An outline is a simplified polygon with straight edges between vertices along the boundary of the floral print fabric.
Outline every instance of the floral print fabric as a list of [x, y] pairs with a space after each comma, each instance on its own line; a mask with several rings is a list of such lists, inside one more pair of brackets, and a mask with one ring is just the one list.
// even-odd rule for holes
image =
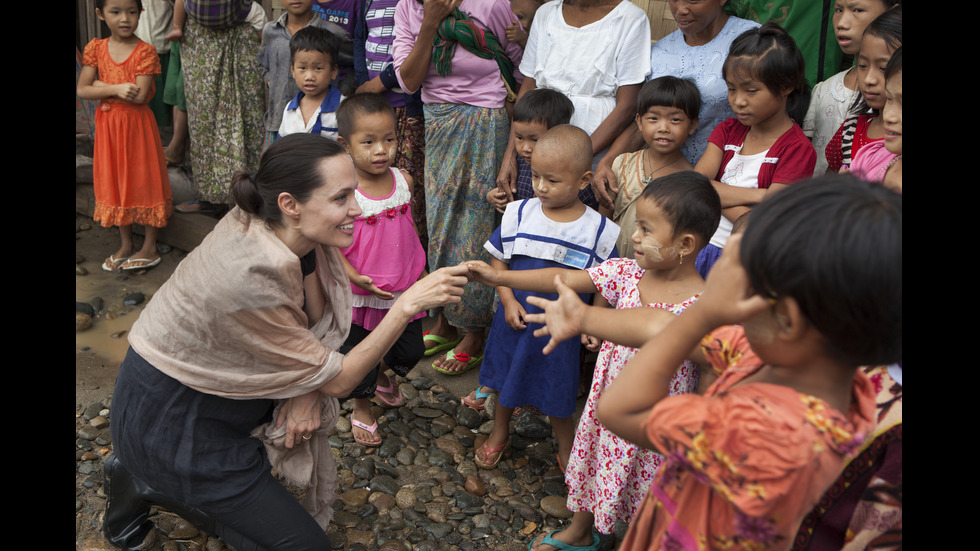
[[670, 397], [655, 405], [647, 422], [647, 435], [665, 456], [664, 464], [620, 549], [730, 549], [737, 550], [788, 549], [802, 519], [841, 470], [847, 455], [857, 450], [874, 424], [874, 387], [862, 371], [855, 372], [851, 407], [846, 415], [829, 407], [824, 401], [777, 384], [740, 382], [763, 367], [761, 359], [750, 349], [741, 326], [727, 326], [710, 333], [702, 342], [703, 350], [720, 377], [703, 396], [683, 395]]
[[[629, 523], [642, 502], [647, 490], [662, 462], [662, 456], [653, 451], [642, 449], [614, 435], [600, 423], [596, 415], [596, 406], [603, 391], [618, 375], [627, 362], [633, 357], [636, 349], [604, 341], [600, 350], [588, 399], [578, 425], [565, 477], [569, 492], [567, 504], [571, 511], [590, 511], [595, 517], [595, 528], [604, 534], [612, 533], [616, 519]], [[695, 296], [679, 304], [657, 303], [642, 304], [637, 286], [644, 272], [633, 259], [615, 258], [591, 269], [589, 273], [598, 290], [611, 306], [620, 309], [643, 307], [660, 308], [678, 315], [699, 297]], [[699, 368], [691, 362], [683, 362], [671, 381], [671, 395], [696, 391], [699, 378]]]

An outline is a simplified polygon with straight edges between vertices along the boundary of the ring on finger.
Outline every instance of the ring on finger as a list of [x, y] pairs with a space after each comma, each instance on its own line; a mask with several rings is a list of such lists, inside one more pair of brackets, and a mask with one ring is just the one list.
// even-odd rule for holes
[[311, 435], [310, 434], [306, 434], [301, 437], [305, 440], [309, 440], [311, 437]]

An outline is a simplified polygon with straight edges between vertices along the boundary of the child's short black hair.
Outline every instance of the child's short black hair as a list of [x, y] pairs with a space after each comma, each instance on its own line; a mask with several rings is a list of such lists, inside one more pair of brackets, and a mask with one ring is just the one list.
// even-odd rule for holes
[[852, 176], [826, 175], [781, 190], [755, 207], [741, 243], [740, 257], [754, 291], [769, 298], [791, 297], [798, 303], [803, 315], [823, 336], [829, 352], [841, 361], [854, 366], [891, 363], [902, 359], [902, 196], [877, 184], [866, 182]]
[[[104, 9], [105, 1], [107, 0], [96, 0], [95, 5], [96, 9], [100, 10], [100, 11]], [[143, 8], [143, 4], [141, 0], [135, 0], [138, 9], [142, 12]]]
[[640, 198], [653, 200], [661, 210], [673, 227], [674, 237], [684, 232], [692, 232], [698, 239], [697, 247], [698, 251], [708, 243], [718, 226], [722, 211], [720, 197], [709, 179], [702, 174], [692, 170], [677, 172], [654, 179], [642, 192]]
[[698, 119], [702, 103], [701, 95], [697, 86], [692, 80], [673, 76], [662, 76], [646, 82], [640, 89], [637, 99], [637, 114], [642, 116], [652, 107], [658, 106], [673, 107], [682, 110], [688, 118], [694, 120]]
[[340, 42], [337, 36], [322, 28], [311, 26], [307, 26], [296, 32], [290, 40], [290, 62], [292, 63], [298, 51], [315, 51], [323, 53], [330, 56], [330, 63], [334, 68], [338, 65]]
[[568, 124], [574, 111], [574, 107], [570, 99], [560, 91], [546, 88], [536, 88], [524, 94], [517, 102], [514, 108], [513, 122], [530, 122], [541, 121], [545, 123], [549, 129], [562, 124]]
[[388, 113], [395, 119], [394, 109], [385, 97], [376, 93], [361, 93], [346, 98], [341, 102], [336, 111], [338, 130], [338, 135], [347, 140], [355, 130], [357, 116], [384, 112]]

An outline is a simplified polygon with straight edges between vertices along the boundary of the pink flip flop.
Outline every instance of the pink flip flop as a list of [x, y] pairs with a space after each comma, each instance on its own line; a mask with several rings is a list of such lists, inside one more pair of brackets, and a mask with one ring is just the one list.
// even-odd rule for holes
[[[351, 415], [351, 422], [353, 426], [366, 431], [374, 435], [379, 427], [376, 419], [373, 424], [369, 426], [355, 419]], [[381, 445], [381, 442], [372, 442], [361, 439], [353, 432], [352, 433], [356, 442], [367, 447], [377, 447]]]
[[[381, 386], [380, 384], [376, 386], [375, 397], [384, 404], [390, 407], [399, 407], [403, 402], [403, 396], [399, 387], [397, 387], [392, 379], [386, 375], [385, 376], [389, 383], [385, 386]], [[397, 391], [397, 397], [390, 399], [386, 396], [394, 396]]]

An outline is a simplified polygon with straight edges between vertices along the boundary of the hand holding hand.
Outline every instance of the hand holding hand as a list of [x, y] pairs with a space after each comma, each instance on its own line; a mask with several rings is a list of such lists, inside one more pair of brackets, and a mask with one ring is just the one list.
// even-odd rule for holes
[[321, 417], [323, 405], [321, 396], [318, 391], [313, 391], [306, 394], [288, 399], [280, 409], [276, 424], [277, 429], [286, 423], [285, 447], [292, 448], [295, 444], [297, 438], [309, 439], [311, 433], [319, 429], [321, 425]]
[[497, 179], [497, 189], [502, 191], [506, 194], [508, 202], [513, 201], [516, 193], [517, 169], [516, 160], [514, 156], [510, 155], [505, 155], [501, 163], [501, 167]]
[[618, 183], [615, 173], [606, 165], [599, 163], [596, 169], [594, 177], [591, 184], [594, 194], [601, 205], [610, 209], [614, 208], [614, 201], [619, 192]]
[[550, 353], [560, 342], [582, 334], [581, 327], [587, 306], [572, 289], [565, 285], [560, 276], [555, 275], [555, 284], [559, 296], [556, 302], [533, 296], [528, 297], [529, 303], [542, 309], [544, 313], [525, 315], [525, 322], [543, 324], [541, 328], [534, 331], [534, 336], [551, 336], [550, 340], [543, 350], [544, 355]]
[[464, 287], [468, 280], [468, 270], [465, 262], [455, 266], [441, 268], [419, 280], [401, 295], [396, 303], [402, 305], [403, 311], [410, 316], [434, 308], [460, 302]]
[[487, 193], [486, 200], [499, 212], [504, 214], [508, 201], [508, 196], [506, 192], [500, 188], [493, 188]]
[[497, 270], [488, 264], [482, 261], [472, 260], [465, 263], [468, 270], [468, 276], [471, 281], [475, 281], [491, 287], [499, 286]]

